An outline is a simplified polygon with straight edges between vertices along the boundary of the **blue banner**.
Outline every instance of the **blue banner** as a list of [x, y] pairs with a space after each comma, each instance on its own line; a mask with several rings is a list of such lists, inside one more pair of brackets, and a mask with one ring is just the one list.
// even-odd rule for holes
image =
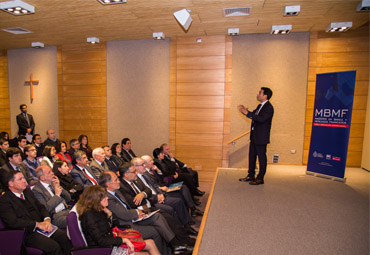
[[337, 72], [333, 73], [317, 74], [316, 81], [316, 88], [312, 127], [311, 138], [307, 168], [307, 171], [340, 178], [344, 178], [350, 129], [353, 103], [355, 84], [356, 71], [348, 71], [344, 72]]

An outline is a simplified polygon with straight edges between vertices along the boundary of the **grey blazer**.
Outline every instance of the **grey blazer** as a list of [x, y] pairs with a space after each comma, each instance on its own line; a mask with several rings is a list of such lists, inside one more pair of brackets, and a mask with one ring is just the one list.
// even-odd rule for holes
[[93, 160], [92, 160], [89, 166], [90, 166], [91, 169], [94, 175], [98, 178], [100, 177], [101, 173], [105, 172], [103, 171], [108, 171], [109, 169], [109, 167], [108, 167], [106, 162], [104, 162], [104, 169], [97, 161]]

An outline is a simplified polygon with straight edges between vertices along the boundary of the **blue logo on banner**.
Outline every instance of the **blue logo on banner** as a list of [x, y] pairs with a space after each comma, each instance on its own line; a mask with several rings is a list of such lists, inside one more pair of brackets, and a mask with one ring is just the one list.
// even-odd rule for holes
[[350, 129], [355, 83], [356, 71], [348, 71], [346, 72], [339, 72], [333, 73], [317, 74], [315, 98], [312, 127], [310, 147], [307, 167], [307, 171], [323, 174], [340, 178], [344, 178]]

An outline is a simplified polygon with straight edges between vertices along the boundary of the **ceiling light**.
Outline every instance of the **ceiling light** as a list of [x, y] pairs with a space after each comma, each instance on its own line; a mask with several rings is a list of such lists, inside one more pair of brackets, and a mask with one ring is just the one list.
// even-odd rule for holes
[[361, 1], [358, 5], [356, 9], [358, 11], [369, 11], [370, 9], [370, 0], [365, 0]]
[[174, 15], [176, 19], [185, 30], [188, 30], [192, 22], [192, 19], [190, 15], [191, 10], [184, 9], [174, 12]]
[[292, 29], [292, 25], [273, 25], [270, 33], [273, 34], [288, 34]]
[[88, 37], [87, 40], [88, 43], [94, 44], [98, 44], [100, 42], [99, 38], [95, 37]]
[[228, 31], [228, 35], [234, 36], [239, 35], [239, 28], [229, 28]]
[[338, 22], [336, 23], [331, 23], [327, 26], [325, 31], [328, 32], [344, 32], [348, 30], [352, 27], [352, 22]]
[[153, 38], [157, 40], [164, 40], [165, 38], [165, 34], [162, 32], [154, 32], [153, 34]]
[[285, 6], [284, 15], [285, 16], [291, 16], [298, 15], [300, 12], [300, 5], [297, 5], [293, 6]]
[[128, 1], [126, 0], [99, 0], [97, 1], [104, 5], [112, 4], [125, 3]]
[[14, 15], [19, 15], [30, 14], [35, 13], [35, 7], [20, 0], [12, 0], [14, 1], [1, 2], [0, 5], [0, 9], [4, 10], [5, 11]]
[[40, 42], [32, 42], [31, 45], [33, 48], [44, 48], [44, 43]]

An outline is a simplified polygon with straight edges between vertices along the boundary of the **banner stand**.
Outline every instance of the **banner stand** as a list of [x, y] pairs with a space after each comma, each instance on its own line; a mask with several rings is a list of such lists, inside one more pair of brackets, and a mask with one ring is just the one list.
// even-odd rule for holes
[[306, 171], [306, 175], [311, 175], [317, 177], [319, 177], [332, 180], [332, 181], [336, 181], [345, 183], [346, 182], [346, 178], [335, 177], [333, 176], [317, 173], [316, 172]]

